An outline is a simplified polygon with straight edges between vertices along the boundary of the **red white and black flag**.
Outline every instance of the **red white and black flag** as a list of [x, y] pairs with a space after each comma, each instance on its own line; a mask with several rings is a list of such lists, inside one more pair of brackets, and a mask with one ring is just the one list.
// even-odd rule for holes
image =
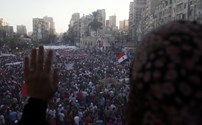
[[104, 42], [103, 44], [103, 39], [99, 38], [98, 37], [97, 42], [98, 48], [101, 50], [103, 50], [103, 46]]
[[121, 52], [121, 54], [120, 52], [116, 58], [118, 64], [119, 63], [120, 63], [127, 59], [128, 59], [128, 57], [126, 53], [125, 52]]

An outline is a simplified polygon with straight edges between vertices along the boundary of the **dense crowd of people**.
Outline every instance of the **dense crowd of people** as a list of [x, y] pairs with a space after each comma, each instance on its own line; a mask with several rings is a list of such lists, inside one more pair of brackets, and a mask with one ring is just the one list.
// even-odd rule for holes
[[[132, 58], [130, 50], [127, 53], [128, 58], [120, 64], [115, 63], [116, 61], [116, 56], [123, 51], [121, 47], [114, 47], [111, 49], [103, 51], [96, 49], [59, 49], [55, 50], [55, 57], [53, 65], [59, 69], [59, 88], [51, 102], [49, 103], [47, 111], [47, 119], [51, 125], [64, 125], [83, 124], [87, 125], [102, 122], [108, 125], [116, 124], [117, 125], [122, 125], [124, 121], [124, 113], [126, 106], [127, 98], [129, 90], [128, 84], [129, 68]], [[0, 57], [0, 105], [0, 125], [12, 125], [18, 122], [22, 115], [23, 104], [26, 98], [22, 95], [23, 77], [23, 67], [22, 62], [26, 52], [24, 50], [13, 53], [15, 55], [9, 55]], [[1, 47], [2, 53], [12, 53], [11, 49], [5, 47]]]

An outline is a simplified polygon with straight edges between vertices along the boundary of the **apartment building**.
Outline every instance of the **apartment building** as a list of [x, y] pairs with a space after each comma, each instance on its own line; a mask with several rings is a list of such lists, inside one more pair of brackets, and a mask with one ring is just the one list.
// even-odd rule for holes
[[124, 21], [119, 21], [119, 30], [124, 30], [124, 31], [128, 30], [128, 23], [129, 25], [128, 20], [122, 20]]
[[43, 20], [45, 19], [35, 18], [33, 20], [33, 39], [35, 40], [39, 40], [44, 39], [48, 37], [48, 23]]
[[103, 29], [106, 25], [105, 22], [106, 24], [106, 14], [105, 9], [98, 9], [97, 11], [98, 15], [97, 20], [98, 18], [98, 21], [102, 23], [102, 24]]
[[109, 16], [109, 26], [112, 27], [116, 27], [116, 15], [111, 15], [113, 16]]
[[27, 35], [27, 30], [25, 25], [17, 25], [17, 34], [22, 35]]
[[154, 28], [159, 27], [159, 26], [164, 24], [172, 20], [173, 14], [172, 12], [173, 4], [172, 0], [161, 0], [157, 5], [154, 12]]
[[33, 18], [33, 39], [36, 40], [46, 39], [50, 36], [48, 35], [54, 35], [55, 33], [55, 24], [52, 17], [48, 17], [46, 16], [43, 18]]
[[54, 35], [55, 33], [55, 25], [54, 21], [52, 17], [48, 17], [47, 16], [43, 17], [43, 20], [48, 24], [47, 29], [48, 27], [48, 32], [50, 35]]

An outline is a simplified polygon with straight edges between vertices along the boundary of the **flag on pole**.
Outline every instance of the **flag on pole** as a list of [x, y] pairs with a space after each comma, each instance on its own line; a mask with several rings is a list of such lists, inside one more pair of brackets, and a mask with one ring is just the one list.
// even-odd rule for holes
[[98, 48], [101, 50], [103, 49], [103, 40], [100, 38], [97, 39]]
[[121, 52], [117, 57], [118, 58], [116, 58], [118, 63], [120, 63], [127, 59], [128, 59], [128, 58], [125, 52]]

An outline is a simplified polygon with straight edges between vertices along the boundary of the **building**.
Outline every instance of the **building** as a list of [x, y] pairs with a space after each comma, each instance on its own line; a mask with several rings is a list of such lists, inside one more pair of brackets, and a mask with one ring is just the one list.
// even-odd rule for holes
[[69, 27], [71, 27], [75, 24], [74, 23], [79, 21], [80, 19], [80, 13], [76, 13], [72, 14], [72, 16], [70, 22]]
[[97, 10], [98, 16], [97, 17], [98, 21], [102, 23], [102, 24], [103, 29], [106, 25], [105, 23], [106, 21], [106, 14], [105, 9], [99, 9]]
[[17, 34], [23, 35], [27, 35], [27, 31], [26, 26], [22, 25], [17, 25]]
[[0, 18], [0, 27], [4, 26], [3, 25], [3, 18]]
[[142, 14], [142, 25], [143, 23], [142, 28], [142, 37], [147, 33], [152, 30], [155, 26], [155, 11], [156, 7], [159, 3], [160, 0], [146, 0], [146, 5], [145, 9]]
[[3, 19], [3, 18], [0, 18], [0, 27], [6, 26], [10, 25], [5, 21]]
[[133, 29], [134, 30], [132, 27], [134, 19], [134, 2], [130, 2], [129, 9], [129, 28], [128, 33], [129, 41], [132, 41], [133, 31], [134, 33]]
[[119, 30], [126, 30], [124, 31], [128, 30], [128, 20], [122, 20], [124, 21], [119, 21]]
[[109, 20], [106, 20], [106, 27], [109, 27]]
[[129, 14], [129, 40], [136, 43], [134, 44], [137, 44], [138, 40], [139, 34], [142, 34], [142, 30], [140, 29], [143, 28], [139, 25], [142, 25], [142, 14], [145, 9], [146, 5], [146, 0], [132, 0], [134, 1], [130, 3]]
[[33, 34], [33, 39], [36, 40], [46, 39], [48, 36], [48, 24], [45, 20], [44, 22], [44, 19], [38, 18], [34, 18], [33, 21], [33, 32], [32, 36]]
[[92, 35], [90, 29], [88, 25], [89, 25], [89, 23], [93, 21], [93, 17], [91, 15], [87, 15], [82, 17], [81, 16], [80, 23], [80, 48], [91, 48], [95, 46], [96, 45], [95, 40], [96, 42], [96, 38], [92, 37]]
[[200, 22], [201, 24], [202, 22], [202, 1], [200, 0], [198, 0], [198, 1], [196, 5], [196, 20]]
[[74, 13], [73, 15], [72, 13], [72, 18], [71, 18], [68, 31], [68, 35], [72, 38], [73, 41], [71, 42], [74, 42], [74, 46], [75, 45], [79, 44], [80, 40], [80, 14], [78, 13]]
[[173, 6], [173, 1], [171, 0], [161, 0], [156, 6], [154, 14], [154, 28], [156, 28], [174, 19], [173, 16], [174, 16], [173, 13], [173, 8], [172, 10]]
[[4, 18], [0, 18], [0, 41], [2, 41], [6, 39], [12, 39], [14, 36], [13, 26], [9, 26], [7, 22], [2, 19]]
[[36, 40], [47, 39], [51, 34], [51, 36], [55, 34], [55, 24], [52, 17], [48, 17], [46, 16], [43, 18], [33, 18], [33, 39]]
[[109, 26], [112, 27], [116, 27], [116, 15], [113, 15], [109, 17]]
[[45, 16], [44, 18], [43, 16], [43, 20], [47, 23], [47, 28], [48, 32], [50, 35], [54, 35], [55, 33], [55, 24], [52, 17], [49, 17]]
[[14, 37], [14, 33], [13, 26], [10, 26], [6, 25], [8, 26], [3, 26], [3, 30], [5, 31], [6, 35], [6, 39], [12, 39]]

